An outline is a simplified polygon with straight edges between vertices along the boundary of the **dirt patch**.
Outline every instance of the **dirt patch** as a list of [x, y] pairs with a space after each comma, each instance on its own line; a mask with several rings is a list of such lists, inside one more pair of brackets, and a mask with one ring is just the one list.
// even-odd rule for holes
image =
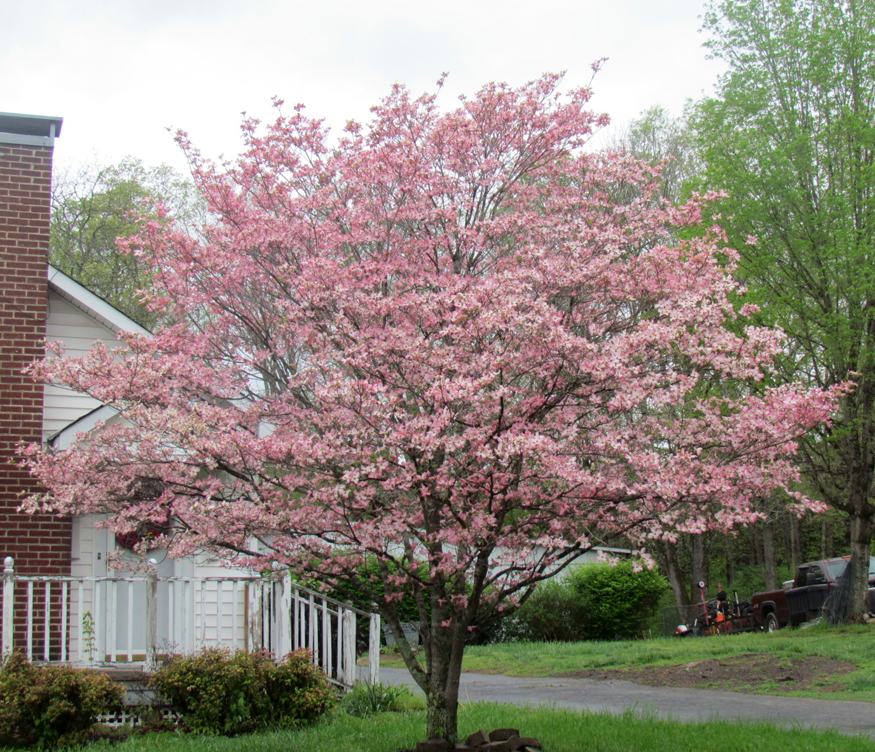
[[706, 660], [671, 666], [645, 666], [629, 669], [602, 669], [582, 670], [564, 673], [559, 676], [574, 678], [607, 679], [620, 679], [651, 686], [705, 688], [752, 693], [762, 690], [789, 692], [815, 689], [819, 692], [840, 691], [844, 687], [835, 677], [854, 671], [857, 667], [852, 663], [823, 657], [809, 656], [797, 659], [781, 658], [765, 654], [743, 654], [730, 658]]

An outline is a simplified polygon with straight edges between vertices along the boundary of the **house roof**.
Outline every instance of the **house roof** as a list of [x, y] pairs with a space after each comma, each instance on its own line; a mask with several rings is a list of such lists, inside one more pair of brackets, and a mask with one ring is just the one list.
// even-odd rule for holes
[[[48, 265], [48, 284], [50, 289], [69, 303], [116, 334], [122, 331], [149, 334], [150, 332], [113, 306], [55, 267]], [[67, 449], [78, 433], [90, 431], [100, 422], [106, 422], [119, 412], [113, 408], [103, 404], [82, 416], [48, 438], [48, 444], [58, 449]]]
[[57, 450], [66, 450], [73, 442], [79, 433], [86, 433], [92, 430], [100, 423], [105, 423], [115, 416], [119, 414], [118, 410], [106, 405], [102, 405], [87, 413], [58, 431], [47, 439], [47, 444]]
[[49, 287], [71, 304], [99, 322], [115, 333], [122, 331], [150, 334], [149, 330], [143, 327], [119, 310], [55, 267], [50, 264], [48, 268], [48, 277]]

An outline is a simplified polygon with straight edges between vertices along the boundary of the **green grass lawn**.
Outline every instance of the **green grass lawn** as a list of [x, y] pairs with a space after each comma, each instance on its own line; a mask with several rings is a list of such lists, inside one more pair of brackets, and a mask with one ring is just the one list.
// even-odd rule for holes
[[[518, 727], [524, 734], [539, 737], [546, 752], [738, 752], [768, 750], [772, 752], [874, 752], [875, 744], [868, 738], [846, 736], [835, 732], [822, 732], [797, 729], [786, 730], [767, 725], [720, 722], [689, 724], [627, 714], [619, 717], [555, 709], [536, 709], [484, 703], [463, 705], [460, 715], [460, 733], [464, 736], [477, 730], [508, 726]], [[297, 731], [250, 735], [235, 738], [207, 737], [167, 733], [135, 737], [111, 749], [120, 752], [318, 752], [394, 752], [400, 748], [411, 747], [424, 736], [425, 721], [423, 712], [385, 713], [367, 718], [355, 718], [338, 712], [314, 726]]]
[[[875, 626], [851, 626], [832, 628], [818, 626], [806, 629], [784, 630], [774, 633], [751, 633], [694, 638], [664, 638], [634, 641], [564, 643], [507, 643], [467, 648], [462, 670], [486, 673], [500, 673], [517, 676], [548, 676], [583, 669], [618, 669], [648, 665], [676, 665], [711, 659], [725, 659], [747, 653], [769, 654], [777, 661], [788, 658], [798, 659], [807, 656], [821, 656], [854, 663], [858, 670], [837, 678], [845, 689], [825, 695], [815, 692], [790, 692], [776, 686], [770, 693], [817, 697], [829, 699], [875, 702]], [[384, 665], [403, 666], [399, 655], [384, 656]]]

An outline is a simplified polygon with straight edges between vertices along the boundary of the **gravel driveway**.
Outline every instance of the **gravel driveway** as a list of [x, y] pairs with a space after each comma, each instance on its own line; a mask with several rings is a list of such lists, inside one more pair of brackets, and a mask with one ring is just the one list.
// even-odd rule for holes
[[[643, 686], [628, 681], [558, 678], [527, 678], [467, 673], [462, 676], [460, 695], [462, 701], [483, 701], [535, 706], [544, 705], [618, 714], [630, 709], [684, 721], [702, 721], [716, 719], [758, 722], [764, 721], [787, 727], [833, 728], [849, 734], [866, 734], [875, 739], [875, 704], [859, 702], [822, 700], [746, 694], [697, 689]], [[419, 691], [406, 669], [380, 668], [381, 682], [392, 684], [407, 684]]]

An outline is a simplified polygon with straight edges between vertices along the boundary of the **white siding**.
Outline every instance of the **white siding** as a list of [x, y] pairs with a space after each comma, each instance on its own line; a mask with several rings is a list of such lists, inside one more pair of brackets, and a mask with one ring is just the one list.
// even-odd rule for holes
[[[46, 333], [47, 341], [62, 341], [66, 348], [67, 354], [74, 357], [81, 357], [98, 341], [103, 341], [109, 348], [119, 347], [120, 343], [112, 331], [50, 290], [49, 295], [49, 312]], [[101, 405], [98, 401], [65, 388], [47, 385], [45, 389], [45, 399], [43, 429], [44, 440]]]
[[[46, 335], [48, 341], [63, 341], [68, 357], [83, 357], [98, 341], [113, 349], [122, 346], [111, 326], [140, 332], [144, 330], [58, 272], [50, 269], [50, 276], [64, 295], [72, 295], [81, 305], [73, 303], [50, 286], [48, 294], [49, 308]], [[179, 624], [183, 613], [183, 600], [191, 600], [191, 611], [200, 622], [199, 641], [234, 638], [242, 646], [244, 637], [242, 620], [238, 626], [233, 625], [232, 614], [242, 614], [246, 604], [243, 586], [221, 585], [215, 580], [200, 584], [189, 592], [190, 583], [161, 584], [160, 598], [175, 598], [173, 619]], [[140, 583], [133, 592], [107, 583], [100, 586], [100, 596], [96, 593], [93, 583], [86, 583], [82, 588], [81, 608], [77, 597], [70, 605], [77, 626], [86, 610], [95, 620], [95, 627], [104, 631], [108, 625], [120, 647], [130, 629], [141, 653], [145, 637], [144, 624], [138, 623], [128, 624], [129, 602], [136, 603], [145, 597]], [[116, 547], [113, 534], [105, 529], [95, 529], [96, 515], [91, 514], [74, 518], [71, 572], [73, 577], [102, 577], [118, 574], [107, 570], [107, 557]], [[47, 385], [44, 392], [43, 439], [47, 439], [101, 406], [98, 401], [65, 388]], [[197, 562], [192, 558], [177, 561], [169, 560], [164, 551], [152, 551], [146, 556], [158, 559], [158, 573], [160, 577], [203, 578], [221, 578], [248, 573], [222, 566], [220, 561], [201, 556]], [[169, 642], [173, 641], [171, 623], [159, 626], [160, 637]], [[107, 648], [105, 635], [100, 635], [95, 648], [100, 654]], [[107, 425], [124, 419], [118, 415], [109, 415]], [[72, 638], [74, 652], [80, 648], [77, 640]], [[123, 555], [128, 559], [136, 559], [134, 555]], [[114, 624], [106, 625], [107, 618]], [[103, 604], [95, 603], [103, 598]]]

